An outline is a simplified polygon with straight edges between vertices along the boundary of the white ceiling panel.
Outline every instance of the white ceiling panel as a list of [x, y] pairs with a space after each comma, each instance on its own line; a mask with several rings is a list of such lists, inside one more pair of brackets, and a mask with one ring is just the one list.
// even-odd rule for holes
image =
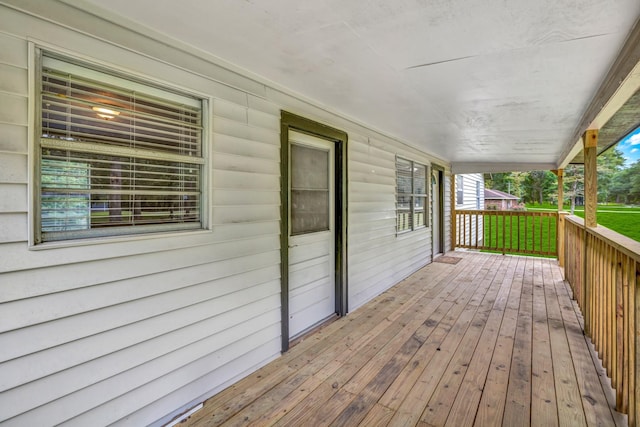
[[135, 23], [136, 30], [144, 32], [145, 27], [186, 43], [313, 100], [322, 105], [453, 162], [527, 162], [556, 163], [573, 136], [582, 117], [640, 14], [640, 0], [472, 0], [366, 0], [356, 1], [244, 0], [192, 0], [177, 2], [173, 0], [77, 0], [77, 7], [102, 8], [123, 18], [122, 23]]

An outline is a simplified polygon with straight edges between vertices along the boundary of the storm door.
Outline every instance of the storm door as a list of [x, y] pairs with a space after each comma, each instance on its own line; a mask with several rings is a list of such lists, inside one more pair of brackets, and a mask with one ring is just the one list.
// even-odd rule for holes
[[288, 304], [289, 340], [293, 339], [336, 315], [336, 293], [335, 252], [336, 248], [335, 205], [335, 149], [333, 141], [291, 130], [289, 130], [289, 163], [288, 274]]

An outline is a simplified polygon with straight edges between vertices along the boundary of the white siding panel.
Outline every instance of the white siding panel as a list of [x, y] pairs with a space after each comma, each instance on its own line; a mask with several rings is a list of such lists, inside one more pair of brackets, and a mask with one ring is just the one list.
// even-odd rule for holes
[[269, 143], [279, 148], [280, 144], [280, 136], [278, 131], [251, 126], [231, 120], [218, 117], [214, 117], [213, 129], [215, 133], [217, 133], [243, 139], [257, 141], [265, 143]]
[[0, 391], [5, 391], [53, 374], [63, 375], [64, 370], [93, 361], [99, 361], [101, 356], [115, 354], [125, 350], [131, 353], [131, 361], [136, 357], [152, 357], [136, 350], [136, 343], [157, 340], [161, 342], [168, 341], [162, 348], [161, 355], [189, 342], [185, 338], [185, 334], [200, 334], [204, 337], [213, 334], [222, 329], [232, 326], [240, 319], [245, 319], [280, 307], [280, 294], [274, 294], [237, 307], [239, 299], [251, 291], [239, 291], [230, 294], [227, 298], [236, 301], [231, 304], [222, 299], [214, 298], [170, 312], [163, 316], [157, 316], [101, 333], [93, 335], [5, 362], [6, 374], [0, 378]]
[[23, 154], [6, 153], [0, 152], [0, 183], [27, 183], [27, 161], [28, 163], [27, 155]]
[[27, 186], [23, 184], [3, 184], [1, 187], [2, 196], [0, 198], [0, 213], [14, 213], [21, 212], [26, 213], [28, 208], [27, 192], [28, 194]]
[[[211, 280], [230, 275], [231, 279], [245, 268], [243, 264], [248, 261], [244, 258], [222, 261], [216, 270], [216, 264], [208, 264], [188, 269], [181, 269], [143, 277], [115, 282], [106, 283], [101, 286], [91, 286], [67, 292], [61, 292], [40, 296], [38, 301], [20, 300], [4, 304], [0, 317], [0, 330], [5, 331], [45, 322], [67, 316], [118, 304], [140, 298], [149, 298], [156, 295], [161, 296], [166, 296], [165, 292], [179, 289], [187, 295], [193, 294], [206, 298]], [[36, 312], [30, 311], [33, 304], [42, 305], [41, 309]], [[203, 282], [204, 277], [208, 279]]]
[[28, 141], [27, 136], [27, 126], [0, 123], [0, 152], [4, 151], [9, 152], [22, 153], [26, 153], [28, 149], [27, 144]]
[[[20, 213], [0, 213], [0, 244], [4, 243], [28, 241], [28, 232], [27, 215]], [[2, 287], [6, 286], [9, 283], [0, 280]]]
[[220, 153], [215, 154], [213, 164], [215, 169], [223, 170], [267, 174], [274, 175], [278, 175], [280, 171], [280, 164], [270, 159], [266, 159], [254, 157], [247, 157], [239, 155], [232, 155]]
[[28, 64], [28, 46], [26, 40], [16, 38], [6, 34], [0, 33], [0, 46], [3, 46], [0, 50], [0, 63], [2, 63], [26, 69]]
[[235, 137], [220, 133], [216, 133], [214, 136], [214, 153], [220, 153], [235, 154], [240, 156], [251, 157], [255, 157], [264, 159], [268, 159], [279, 162], [280, 158], [280, 154], [279, 147], [271, 143], [258, 143], [260, 142]]
[[277, 189], [279, 185], [279, 175], [260, 174], [254, 173], [232, 171], [214, 170], [214, 188], [235, 189], [257, 189], [270, 190]]
[[[248, 190], [244, 191], [229, 189], [230, 190], [220, 189], [213, 194], [213, 206], [235, 206], [239, 209], [251, 209], [250, 205], [265, 205], [280, 206], [280, 193], [275, 191], [258, 191]], [[279, 222], [279, 214], [275, 219]]]
[[253, 95], [248, 95], [248, 106], [252, 109], [275, 116], [280, 117], [281, 113], [281, 110], [279, 106], [263, 98], [258, 97]]
[[[151, 425], [162, 426], [195, 405], [191, 403], [184, 404], [195, 395], [199, 396], [194, 402], [202, 402], [237, 381], [254, 372], [280, 355], [280, 336], [258, 347], [256, 351], [238, 356], [219, 368], [166, 395], [140, 410], [119, 420], [118, 424], [129, 426]], [[167, 408], [176, 408], [158, 421], [156, 414], [163, 414], [167, 412]]]
[[0, 92], [0, 122], [19, 125], [27, 125], [28, 115], [28, 99], [24, 96], [17, 96], [17, 95]]
[[279, 206], [258, 206], [254, 205], [250, 206], [240, 206], [231, 206], [219, 207], [214, 211], [213, 220], [214, 224], [235, 223], [260, 222], [279, 219], [280, 211]]
[[[266, 253], [279, 249], [278, 235], [272, 236], [268, 235], [246, 240], [225, 242], [209, 247], [197, 247], [180, 250], [126, 257], [125, 259], [113, 259], [82, 263], [78, 265], [54, 267], [7, 273], [3, 276], [6, 280], [0, 290], [1, 302], [5, 302], [42, 295], [108, 283], [114, 284], [122, 280], [137, 278], [144, 280], [146, 276], [156, 274], [166, 274], [190, 267], [203, 266], [222, 261], [229, 261], [239, 258]], [[0, 322], [0, 328], [8, 328], [8, 326]], [[69, 276], [69, 269], [73, 270], [75, 275]], [[17, 319], [7, 321], [14, 323]]]
[[280, 115], [274, 115], [255, 110], [248, 110], [248, 122], [250, 125], [272, 130], [279, 133], [280, 129]]
[[[165, 396], [168, 390], [176, 390], [200, 378], [199, 373], [204, 372], [223, 363], [229, 363], [241, 356], [244, 348], [248, 346], [256, 346], [255, 355], [272, 357], [279, 353], [280, 345], [279, 325], [270, 325], [249, 336], [244, 340], [236, 342], [225, 348], [223, 352], [213, 354], [192, 363], [179, 370], [170, 373], [137, 389], [133, 390], [127, 395], [109, 402], [88, 413], [82, 415], [69, 421], [66, 425], [84, 427], [93, 419], [107, 420], [107, 422], [114, 422], [119, 419], [115, 417], [123, 417], [144, 404], [149, 404]], [[124, 425], [135, 425], [125, 421]]]
[[219, 99], [215, 99], [213, 103], [213, 109], [214, 115], [220, 117], [229, 119], [243, 123], [248, 123], [248, 108], [243, 105], [239, 105], [234, 103]]
[[1, 91], [24, 96], [28, 93], [28, 75], [26, 69], [0, 63], [0, 73], [3, 77], [0, 81], [0, 91]]
[[[155, 339], [145, 341], [137, 346], [129, 347], [92, 361], [75, 366], [47, 377], [46, 380], [26, 383], [3, 393], [3, 400], [11, 407], [3, 410], [4, 417], [12, 417], [29, 410], [32, 404], [43, 405], [60, 398], [77, 390], [108, 379], [159, 358], [168, 357], [176, 352], [188, 353], [182, 358], [190, 358], [175, 368], [204, 356], [209, 352], [224, 348], [234, 337], [227, 332], [238, 327], [238, 317], [221, 315], [207, 320], [200, 324], [193, 325], [161, 336]], [[266, 310], [259, 308], [265, 303], [257, 298], [271, 291], [260, 288], [275, 286], [273, 283], [257, 287], [253, 292], [258, 302], [248, 301], [254, 312], [241, 312], [249, 319], [254, 320], [252, 332], [267, 324], [272, 324], [278, 321], [277, 307]], [[31, 395], [36, 398], [27, 399]]]
[[[70, 425], [84, 426], [93, 424], [90, 420], [97, 420], [106, 425], [119, 419], [136, 409], [165, 395], [166, 391], [180, 387], [198, 378], [205, 369], [215, 369], [223, 362], [243, 352], [248, 347], [258, 346], [279, 336], [279, 324], [267, 324], [249, 321], [224, 331], [218, 338], [223, 347], [222, 351], [211, 353], [211, 342], [201, 341], [191, 346], [150, 361], [134, 370], [127, 371], [30, 411], [21, 416], [10, 419], [5, 425], [11, 426], [38, 425], [51, 425], [66, 422]], [[247, 337], [237, 341], [238, 336]], [[113, 400], [124, 395], [124, 399]]]

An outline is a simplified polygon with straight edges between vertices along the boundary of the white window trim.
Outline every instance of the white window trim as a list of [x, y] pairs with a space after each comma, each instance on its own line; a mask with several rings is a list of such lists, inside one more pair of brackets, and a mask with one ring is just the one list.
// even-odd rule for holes
[[[213, 187], [212, 158], [211, 140], [212, 136], [211, 124], [213, 120], [211, 106], [213, 102], [212, 97], [191, 89], [172, 84], [164, 80], [129, 71], [113, 63], [106, 63], [78, 53], [56, 47], [45, 42], [28, 42], [28, 154], [28, 231], [28, 249], [37, 251], [56, 248], [75, 247], [173, 237], [181, 241], [186, 237], [212, 233], [212, 211], [210, 207], [210, 192]], [[43, 52], [58, 57], [99, 69], [103, 69], [116, 80], [118, 75], [129, 77], [133, 82], [142, 80], [149, 81], [149, 87], [161, 87], [167, 92], [174, 92], [197, 98], [201, 101], [201, 150], [203, 167], [201, 173], [200, 227], [182, 230], [176, 229], [144, 233], [126, 233], [103, 236], [98, 235], [79, 239], [59, 240], [36, 243], [41, 220], [40, 215], [40, 146], [40, 85], [42, 63], [40, 57]], [[141, 87], [148, 87], [142, 83]]]

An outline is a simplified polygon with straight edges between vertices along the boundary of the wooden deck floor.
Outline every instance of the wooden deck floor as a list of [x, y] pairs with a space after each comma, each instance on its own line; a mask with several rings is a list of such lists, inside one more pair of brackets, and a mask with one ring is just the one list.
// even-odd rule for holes
[[188, 426], [276, 425], [281, 426], [510, 426], [593, 426], [626, 425], [626, 417], [614, 411], [613, 395], [603, 371], [582, 333], [581, 319], [555, 260], [461, 252], [447, 254], [462, 259], [456, 264], [432, 263], [358, 310], [310, 335], [282, 357], [208, 400], [203, 408], [188, 420]]

